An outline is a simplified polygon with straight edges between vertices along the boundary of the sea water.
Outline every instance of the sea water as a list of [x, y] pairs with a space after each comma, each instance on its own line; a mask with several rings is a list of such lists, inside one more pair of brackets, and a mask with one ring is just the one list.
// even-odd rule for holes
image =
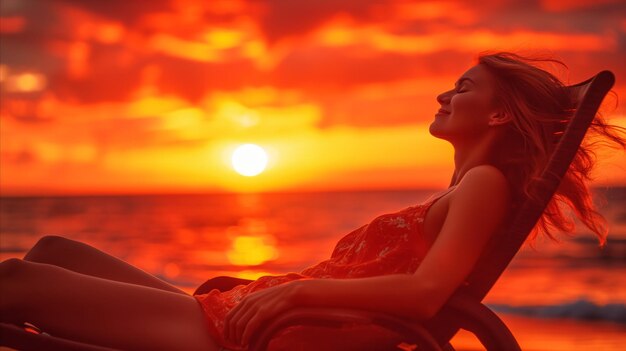
[[[329, 257], [334, 245], [342, 236], [368, 222], [378, 215], [395, 211], [420, 203], [436, 190], [407, 190], [403, 191], [367, 191], [300, 193], [100, 196], [52, 197], [0, 197], [0, 258], [21, 257], [44, 235], [59, 235], [88, 243], [190, 292], [208, 278], [219, 275], [226, 275], [254, 278], [264, 275], [299, 271]], [[626, 188], [602, 188], [594, 191], [604, 199], [601, 212], [608, 220], [610, 231], [607, 245], [601, 250], [595, 237], [584, 227], [580, 227], [572, 238], [562, 237], [560, 243], [539, 239], [533, 248], [525, 245], [484, 301], [497, 311], [536, 317], [564, 318], [609, 321], [626, 325]]]

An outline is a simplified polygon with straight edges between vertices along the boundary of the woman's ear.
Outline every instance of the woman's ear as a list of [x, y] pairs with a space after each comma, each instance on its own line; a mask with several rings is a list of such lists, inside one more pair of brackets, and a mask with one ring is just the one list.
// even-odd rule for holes
[[494, 113], [494, 114], [490, 116], [488, 124], [490, 126], [498, 126], [510, 123], [512, 119], [508, 113], [504, 112], [500, 112]]

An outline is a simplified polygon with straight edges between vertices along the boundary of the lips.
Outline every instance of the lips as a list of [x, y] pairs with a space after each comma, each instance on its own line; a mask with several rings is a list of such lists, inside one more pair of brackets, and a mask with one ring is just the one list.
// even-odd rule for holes
[[439, 115], [449, 115], [450, 113], [451, 112], [443, 109], [439, 109], [437, 113], [436, 112], [436, 116]]

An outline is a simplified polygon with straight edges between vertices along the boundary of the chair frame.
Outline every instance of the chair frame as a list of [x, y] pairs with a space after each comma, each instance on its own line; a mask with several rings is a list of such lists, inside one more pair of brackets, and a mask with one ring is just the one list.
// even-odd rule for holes
[[[532, 184], [534, 191], [541, 197], [539, 201], [526, 200], [519, 208], [509, 226], [504, 231], [493, 237], [493, 249], [483, 254], [465, 282], [453, 295], [435, 317], [423, 323], [417, 323], [387, 314], [355, 309], [323, 309], [297, 308], [286, 312], [270, 322], [252, 337], [250, 351], [265, 350], [273, 336], [283, 328], [295, 325], [317, 325], [334, 326], [346, 323], [377, 324], [400, 333], [407, 343], [416, 345], [418, 350], [455, 350], [449, 342], [459, 329], [464, 329], [474, 334], [487, 350], [520, 350], [520, 346], [511, 332], [498, 316], [481, 302], [499, 278], [523, 244], [555, 192], [574, 157], [605, 96], [614, 84], [615, 78], [611, 71], [601, 71], [592, 78], [566, 88], [579, 97], [579, 104], [539, 180]], [[29, 333], [16, 326], [0, 322], [0, 344], [20, 350], [66, 350], [103, 351], [109, 348], [77, 342], [59, 337]], [[226, 291], [239, 284], [248, 284], [249, 280], [223, 276], [210, 279], [200, 286], [194, 294], [202, 294], [214, 289]]]

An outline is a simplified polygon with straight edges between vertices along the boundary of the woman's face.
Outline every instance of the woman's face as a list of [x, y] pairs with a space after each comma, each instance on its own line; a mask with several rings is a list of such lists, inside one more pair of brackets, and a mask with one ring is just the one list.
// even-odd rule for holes
[[494, 92], [494, 79], [490, 72], [483, 66], [479, 64], [471, 68], [463, 74], [455, 84], [454, 88], [438, 95], [437, 100], [441, 106], [430, 126], [430, 132], [433, 136], [447, 140], [451, 142], [470, 141], [483, 135], [490, 128], [490, 120], [499, 112], [495, 105]]

